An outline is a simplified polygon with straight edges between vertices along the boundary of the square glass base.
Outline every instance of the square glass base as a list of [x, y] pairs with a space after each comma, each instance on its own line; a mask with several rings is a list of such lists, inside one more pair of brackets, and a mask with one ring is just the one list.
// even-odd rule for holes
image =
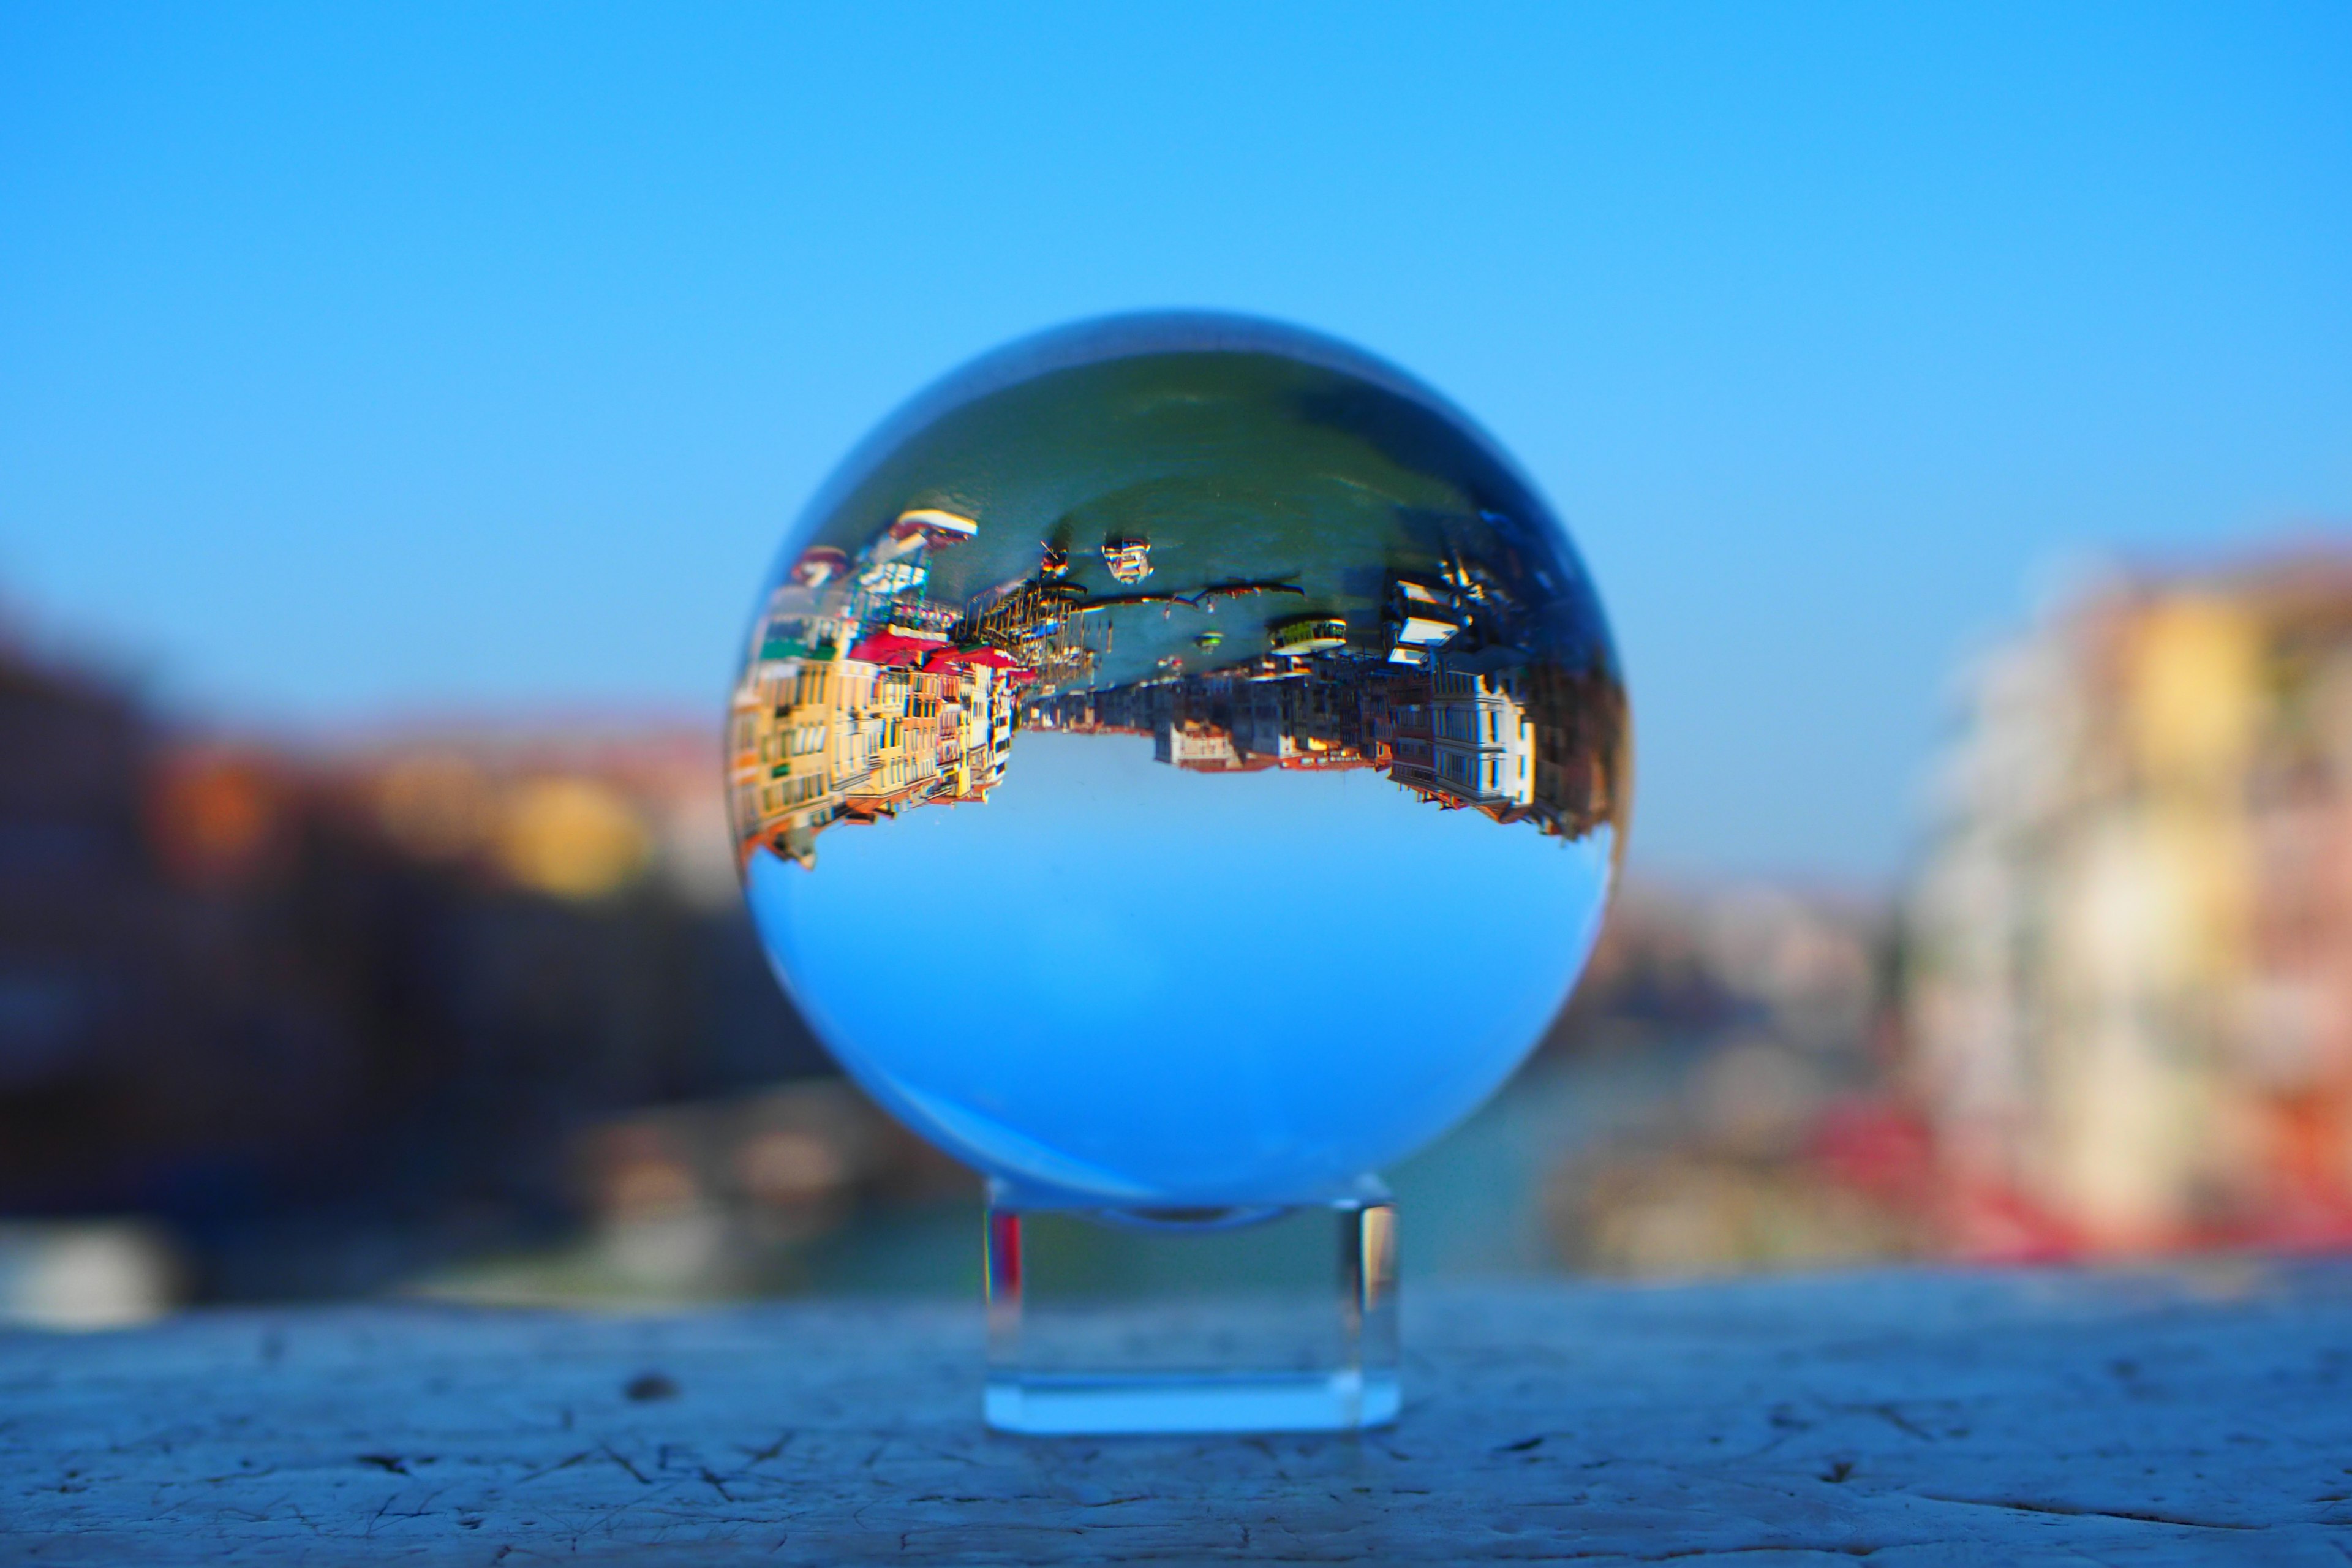
[[1260, 1209], [1123, 1211], [1013, 1206], [1003, 1193], [992, 1193], [985, 1224], [990, 1361], [984, 1414], [990, 1426], [1032, 1435], [1336, 1430], [1387, 1425], [1398, 1413], [1394, 1204], [1383, 1187], [1368, 1180], [1358, 1193], [1327, 1204]]

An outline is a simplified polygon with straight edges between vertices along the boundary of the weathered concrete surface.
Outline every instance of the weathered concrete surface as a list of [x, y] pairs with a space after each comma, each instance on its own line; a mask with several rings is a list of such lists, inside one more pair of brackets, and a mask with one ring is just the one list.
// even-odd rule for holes
[[978, 1425], [978, 1311], [931, 1306], [796, 1305], [632, 1321], [399, 1308], [195, 1314], [156, 1328], [88, 1337], [0, 1335], [0, 1559], [47, 1563], [622, 1561], [683, 1564], [919, 1560], [1003, 1563], [1504, 1560], [1953, 1563], [2352, 1563], [2352, 1268], [2235, 1266], [2184, 1277], [1895, 1275], [1678, 1289], [1566, 1287], [1423, 1294], [1408, 1301], [1408, 1412], [1397, 1429], [1360, 1438], [1040, 1440], [990, 1436]]

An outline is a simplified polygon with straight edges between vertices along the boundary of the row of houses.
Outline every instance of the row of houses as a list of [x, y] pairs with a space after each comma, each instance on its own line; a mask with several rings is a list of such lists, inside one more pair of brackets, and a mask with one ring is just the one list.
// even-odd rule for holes
[[1419, 666], [1334, 651], [1308, 658], [1273, 657], [1208, 675], [1171, 675], [1122, 687], [1036, 697], [1026, 703], [1026, 722], [1069, 732], [1149, 735], [1158, 762], [1198, 772], [1373, 768], [1421, 798], [1449, 809], [1473, 809], [1501, 822], [1533, 821], [1548, 833], [1578, 837], [1613, 816], [1622, 787], [1624, 715], [1621, 689], [1599, 671], [1580, 674], [1510, 657], [1426, 655]]
[[728, 737], [730, 798], [740, 858], [763, 848], [814, 868], [817, 837], [836, 823], [873, 823], [918, 805], [982, 803], [1002, 777], [1015, 722], [1015, 689], [1073, 657], [1059, 638], [1067, 598], [1045, 574], [970, 616], [926, 598], [931, 554], [971, 537], [978, 523], [945, 510], [919, 509], [904, 512], [852, 560], [836, 548], [816, 547], [804, 553], [772, 593], [753, 627], [730, 709]]
[[1013, 682], [995, 668], [966, 665], [931, 670], [856, 658], [837, 650], [829, 657], [795, 656], [755, 661], [736, 691], [730, 720], [733, 805], [743, 852], [762, 846], [805, 867], [814, 867], [816, 837], [836, 822], [873, 822], [919, 805], [982, 803], [1003, 776], [1014, 721]]

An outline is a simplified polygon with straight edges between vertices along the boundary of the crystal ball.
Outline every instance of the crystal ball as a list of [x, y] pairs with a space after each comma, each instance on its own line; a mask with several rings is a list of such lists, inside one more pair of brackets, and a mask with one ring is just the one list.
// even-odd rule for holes
[[995, 1180], [1002, 1202], [1146, 1210], [1324, 1201], [1436, 1136], [1494, 1093], [1541, 1038], [1590, 953], [1622, 853], [1630, 782], [1629, 707], [1600, 601], [1564, 530], [1515, 464], [1460, 411], [1402, 372], [1338, 341], [1268, 322], [1223, 315], [1156, 314], [1079, 323], [989, 353], [916, 396], [845, 459], [799, 518], [756, 605], [729, 719], [729, 795], [750, 911], [779, 976], [845, 1070], [898, 1118]]

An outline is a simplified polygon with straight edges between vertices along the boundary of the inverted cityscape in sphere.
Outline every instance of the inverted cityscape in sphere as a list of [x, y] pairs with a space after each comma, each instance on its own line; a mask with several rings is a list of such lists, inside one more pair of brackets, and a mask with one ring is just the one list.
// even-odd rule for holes
[[908, 1124], [1001, 1182], [1008, 1202], [1148, 1209], [1316, 1202], [1420, 1146], [1479, 1105], [1525, 1058], [1565, 998], [1596, 936], [1625, 830], [1631, 734], [1622, 679], [1594, 590], [1559, 522], [1488, 437], [1402, 373], [1335, 342], [1255, 320], [1192, 314], [1114, 318], [1028, 339], [955, 374], [889, 420], [827, 483], [790, 539], [751, 626], [729, 728], [730, 797], [751, 910], [779, 974], [849, 1074]]

